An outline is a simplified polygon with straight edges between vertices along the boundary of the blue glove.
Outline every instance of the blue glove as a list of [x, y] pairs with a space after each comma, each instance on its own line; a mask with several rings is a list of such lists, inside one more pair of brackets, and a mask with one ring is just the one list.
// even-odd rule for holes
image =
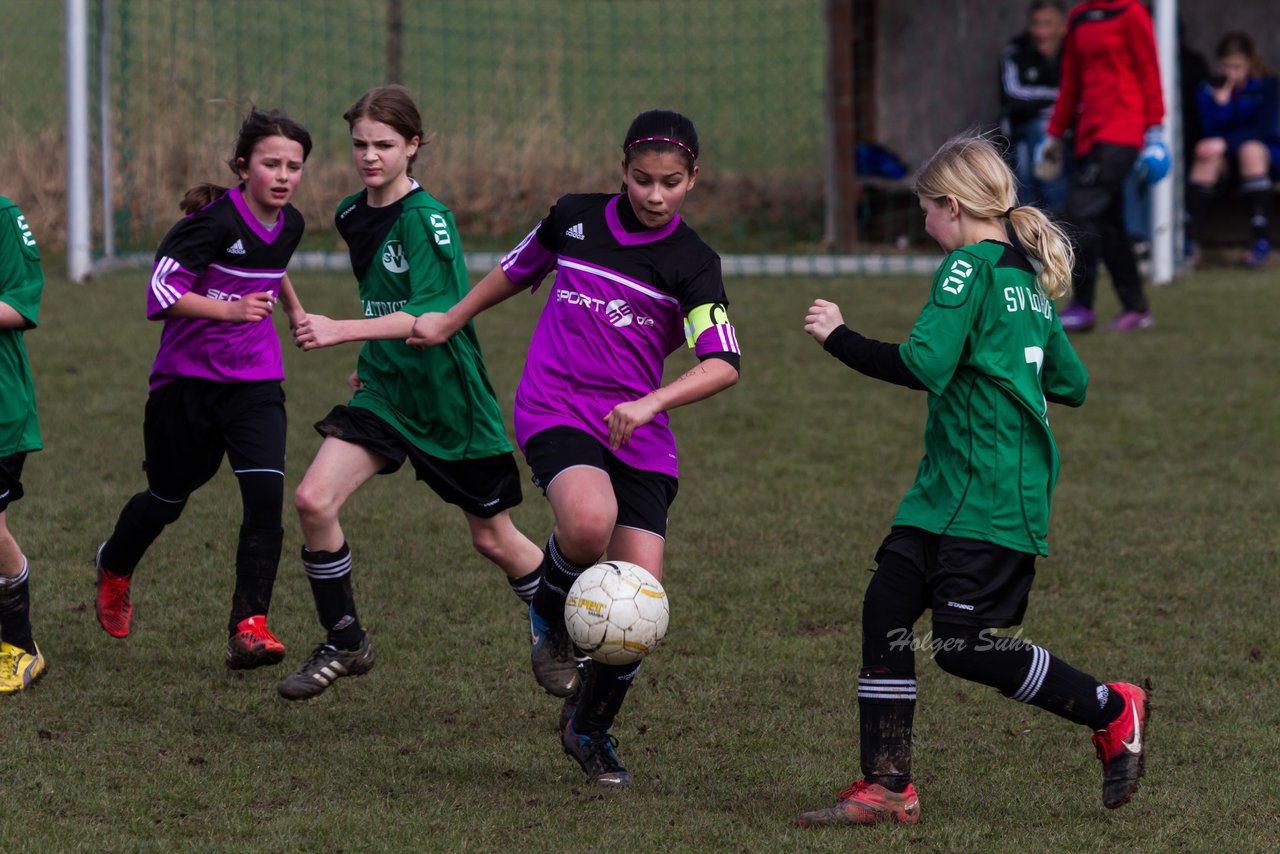
[[1143, 147], [1134, 168], [1140, 180], [1150, 185], [1157, 183], [1167, 176], [1171, 168], [1171, 160], [1169, 150], [1164, 141], [1163, 129], [1159, 126], [1151, 126], [1145, 133]]

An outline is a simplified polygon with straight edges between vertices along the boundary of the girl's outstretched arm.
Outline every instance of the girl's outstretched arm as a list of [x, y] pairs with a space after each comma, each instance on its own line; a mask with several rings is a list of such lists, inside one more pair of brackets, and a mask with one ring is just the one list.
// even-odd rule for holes
[[401, 310], [380, 317], [352, 320], [336, 320], [323, 315], [307, 314], [295, 328], [295, 344], [305, 351], [346, 343], [376, 340], [401, 339], [408, 335], [413, 326], [414, 316]]
[[446, 312], [424, 313], [417, 318], [406, 341], [408, 345], [419, 349], [440, 344], [447, 340], [478, 314], [524, 290], [525, 286], [515, 284], [507, 276], [500, 264], [487, 273], [462, 299]]
[[306, 313], [298, 297], [287, 273], [282, 278], [279, 291], [280, 302], [286, 314], [291, 329], [296, 329], [306, 317]]
[[843, 318], [839, 306], [832, 302], [817, 297], [808, 310], [805, 319], [805, 331], [813, 337], [820, 345], [825, 344], [827, 338], [832, 331], [844, 324]]
[[609, 426], [610, 448], [615, 451], [628, 442], [635, 429], [651, 421], [659, 413], [706, 399], [737, 383], [740, 374], [732, 364], [721, 358], [709, 357], [671, 382], [636, 400], [618, 404], [605, 417]]
[[918, 390], [926, 390], [926, 386], [907, 368], [901, 357], [899, 346], [866, 338], [850, 329], [844, 322], [839, 308], [836, 304], [817, 298], [806, 314], [805, 329], [827, 352], [847, 365], [871, 377]]

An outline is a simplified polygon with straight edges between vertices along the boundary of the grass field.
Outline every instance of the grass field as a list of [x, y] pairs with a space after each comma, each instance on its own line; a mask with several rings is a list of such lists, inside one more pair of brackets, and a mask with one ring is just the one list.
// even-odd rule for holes
[[[1154, 704], [1147, 777], [1132, 804], [1114, 813], [1100, 807], [1098, 766], [1084, 730], [946, 675], [921, 655], [915, 768], [925, 821], [921, 825], [812, 833], [790, 826], [795, 813], [829, 802], [856, 772], [857, 615], [872, 556], [919, 458], [924, 398], [862, 377], [826, 356], [800, 331], [803, 310], [817, 294], [838, 300], [855, 329], [896, 340], [909, 329], [927, 285], [915, 279], [732, 279], [733, 313], [746, 354], [740, 386], [672, 417], [682, 443], [683, 481], [672, 515], [665, 582], [673, 603], [668, 643], [648, 660], [615, 731], [636, 784], [629, 792], [592, 792], [555, 742], [556, 707], [527, 674], [527, 621], [498, 573], [470, 550], [461, 518], [405, 473], [369, 484], [346, 512], [360, 606], [380, 656], [377, 669], [304, 704], [278, 700], [274, 685], [320, 638], [290, 516], [271, 625], [291, 649], [285, 666], [233, 675], [222, 667], [222, 649], [239, 507], [232, 476], [223, 471], [154, 546], [135, 576], [135, 634], [124, 642], [107, 637], [94, 622], [92, 555], [126, 498], [141, 487], [141, 414], [158, 328], [141, 319], [144, 271], [77, 286], [50, 276], [40, 328], [27, 337], [37, 376], [46, 448], [27, 462], [27, 498], [9, 510], [10, 525], [31, 558], [37, 634], [51, 670], [34, 690], [0, 702], [0, 753], [4, 763], [0, 850], [82, 850], [781, 851], [913, 850], [939, 852], [1275, 850], [1280, 804], [1273, 761], [1280, 746], [1280, 646], [1275, 638], [1278, 580], [1275, 276], [1208, 271], [1153, 294], [1159, 327], [1127, 336], [1099, 333], [1077, 339], [1092, 380], [1086, 406], [1051, 413], [1064, 461], [1050, 543], [1022, 635], [1104, 679], [1151, 680]], [[286, 354], [291, 423], [288, 484], [296, 483], [319, 442], [309, 424], [341, 400], [355, 349]], [[516, 299], [481, 319], [480, 332], [503, 407], [508, 410], [539, 299]], [[346, 316], [356, 303], [349, 277], [301, 274], [296, 282], [310, 310]], [[551, 525], [545, 502], [529, 488], [515, 521], [537, 540]]]

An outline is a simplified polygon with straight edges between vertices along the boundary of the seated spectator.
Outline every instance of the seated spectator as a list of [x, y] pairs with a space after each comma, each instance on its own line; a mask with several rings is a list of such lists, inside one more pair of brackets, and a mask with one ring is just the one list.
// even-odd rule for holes
[[1018, 179], [1020, 202], [1060, 212], [1066, 195], [1066, 177], [1061, 175], [1051, 181], [1042, 181], [1033, 174], [1034, 152], [1043, 139], [1057, 97], [1060, 67], [1059, 55], [1065, 33], [1066, 12], [1063, 0], [1034, 0], [1029, 5], [1027, 30], [1011, 40], [1002, 53], [1000, 73], [1002, 116], [1001, 127], [1009, 142], [1011, 164]]
[[1244, 265], [1255, 268], [1265, 263], [1270, 251], [1269, 227], [1272, 183], [1280, 153], [1280, 132], [1277, 127], [1280, 86], [1259, 55], [1250, 36], [1240, 31], [1224, 35], [1217, 46], [1217, 71], [1198, 90], [1197, 105], [1203, 136], [1196, 144], [1190, 173], [1187, 205], [1189, 214], [1187, 256], [1192, 265], [1199, 259], [1198, 230], [1203, 224], [1214, 195], [1233, 179], [1238, 179], [1251, 219], [1250, 247], [1243, 259]]

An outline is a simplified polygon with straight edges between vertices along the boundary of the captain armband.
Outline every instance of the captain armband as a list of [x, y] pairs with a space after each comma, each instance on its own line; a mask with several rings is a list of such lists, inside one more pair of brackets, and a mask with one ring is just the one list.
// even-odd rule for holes
[[726, 305], [720, 303], [709, 303], [698, 306], [690, 311], [685, 318], [685, 332], [688, 346], [695, 350], [695, 354], [699, 357], [714, 353], [730, 353], [738, 356], [740, 352], [735, 330], [728, 318]]

